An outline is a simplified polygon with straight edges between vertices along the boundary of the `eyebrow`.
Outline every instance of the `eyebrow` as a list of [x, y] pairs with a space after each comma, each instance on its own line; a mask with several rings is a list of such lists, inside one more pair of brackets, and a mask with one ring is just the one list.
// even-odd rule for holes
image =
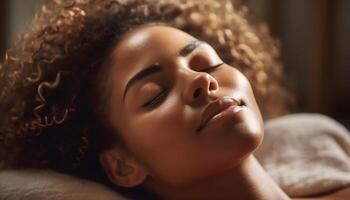
[[193, 41], [188, 44], [179, 51], [179, 56], [180, 56], [184, 57], [188, 55], [196, 49], [199, 45], [203, 43], [202, 41], [196, 40], [194, 41]]
[[[154, 64], [150, 66], [144, 69], [143, 69], [137, 73], [128, 81], [123, 94], [123, 101], [125, 101], [125, 99], [128, 89], [134, 84], [138, 81], [154, 74], [161, 71], [164, 68], [160, 65], [158, 64]], [[195, 50], [199, 45], [203, 43], [202, 41], [196, 40], [194, 41], [193, 41], [188, 44], [179, 51], [178, 55], [182, 57], [185, 57]]]

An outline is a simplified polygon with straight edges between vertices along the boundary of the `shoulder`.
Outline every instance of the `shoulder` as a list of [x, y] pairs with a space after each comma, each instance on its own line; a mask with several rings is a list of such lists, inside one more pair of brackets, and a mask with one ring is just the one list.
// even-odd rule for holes
[[324, 199], [325, 200], [346, 200], [350, 199], [350, 186], [347, 187], [342, 189], [341, 189], [335, 192], [325, 196]]
[[292, 198], [292, 200], [348, 200], [350, 197], [350, 185], [349, 187], [343, 188], [338, 190], [331, 193], [321, 195], [317, 197], [303, 198]]

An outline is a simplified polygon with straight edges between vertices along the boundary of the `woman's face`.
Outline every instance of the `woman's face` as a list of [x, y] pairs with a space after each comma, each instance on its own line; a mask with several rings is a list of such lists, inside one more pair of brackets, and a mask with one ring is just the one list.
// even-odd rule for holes
[[151, 178], [165, 184], [176, 186], [190, 184], [203, 178], [212, 176], [230, 169], [255, 150], [260, 143], [263, 135], [262, 119], [250, 85], [245, 76], [232, 66], [225, 64], [210, 45], [186, 33], [174, 28], [163, 26], [142, 26], [125, 35], [113, 51], [113, 63], [110, 75], [112, 82], [111, 109], [110, 122], [119, 132], [132, 156], [143, 165]]

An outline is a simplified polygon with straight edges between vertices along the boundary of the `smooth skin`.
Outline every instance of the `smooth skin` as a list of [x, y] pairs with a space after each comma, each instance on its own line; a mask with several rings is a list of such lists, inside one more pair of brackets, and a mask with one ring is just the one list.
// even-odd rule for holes
[[[274, 182], [257, 161], [252, 154], [257, 149], [263, 138], [263, 121], [250, 84], [246, 77], [234, 67], [224, 63], [210, 45], [186, 33], [174, 28], [160, 25], [144, 25], [126, 34], [116, 46], [111, 56], [112, 64], [106, 80], [110, 85], [111, 92], [109, 104], [110, 112], [107, 119], [118, 132], [119, 136], [123, 141], [124, 147], [117, 145], [101, 153], [100, 160], [110, 180], [116, 185], [126, 187], [132, 187], [140, 185], [150, 190], [162, 199], [233, 199], [258, 200], [262, 199], [277, 200], [290, 199]], [[203, 109], [210, 103], [223, 97], [233, 97], [244, 103], [243, 109], [232, 118], [228, 117], [224, 118], [217, 123], [211, 123], [201, 131], [197, 131]], [[142, 78], [132, 78], [147, 68], [149, 69]]]

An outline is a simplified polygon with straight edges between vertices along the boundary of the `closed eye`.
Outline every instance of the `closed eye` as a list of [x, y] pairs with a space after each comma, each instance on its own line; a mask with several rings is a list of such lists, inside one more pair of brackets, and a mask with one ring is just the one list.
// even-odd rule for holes
[[209, 67], [204, 69], [205, 70], [200, 70], [203, 72], [210, 73], [214, 71], [219, 67], [223, 65], [225, 63], [222, 63], [212, 66]]
[[146, 102], [146, 103], [141, 106], [143, 107], [150, 107], [155, 106], [163, 101], [166, 97], [169, 91], [169, 88], [165, 88], [167, 89], [162, 90], [160, 93], [155, 96], [150, 100]]

